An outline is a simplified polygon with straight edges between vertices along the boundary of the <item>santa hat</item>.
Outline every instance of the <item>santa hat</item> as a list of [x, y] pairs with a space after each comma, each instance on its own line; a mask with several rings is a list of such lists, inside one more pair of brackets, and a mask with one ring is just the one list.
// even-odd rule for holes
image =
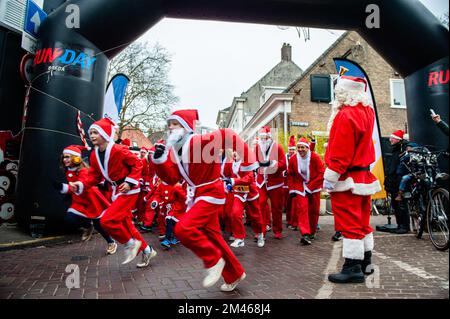
[[89, 131], [93, 129], [97, 130], [100, 135], [107, 141], [109, 142], [113, 142], [114, 140], [114, 136], [116, 125], [111, 119], [107, 118], [103, 118], [100, 120], [95, 122], [90, 126]]
[[394, 132], [389, 136], [392, 138], [399, 140], [403, 140], [404, 136], [404, 131], [400, 130], [398, 130]]
[[288, 148], [290, 150], [294, 150], [296, 149], [295, 136], [290, 136], [290, 138]]
[[302, 138], [299, 139], [297, 143], [297, 147], [299, 145], [303, 145], [309, 148], [310, 147], [309, 143], [307, 139], [302, 137]]
[[269, 126], [265, 126], [263, 127], [259, 130], [258, 135], [260, 137], [266, 136], [271, 137], [271, 133], [270, 128]]
[[165, 145], [165, 141], [162, 139], [158, 140], [155, 144], [155, 147], [159, 145]]
[[127, 138], [126, 138], [122, 140], [121, 143], [123, 145], [130, 147], [131, 145], [131, 140]]
[[78, 145], [71, 145], [64, 148], [63, 153], [63, 154], [67, 154], [80, 157], [82, 156], [82, 151], [86, 150], [88, 149], [84, 146]]
[[167, 121], [171, 120], [175, 120], [179, 122], [188, 132], [193, 132], [195, 128], [195, 121], [199, 121], [198, 111], [195, 109], [186, 109], [184, 110], [178, 110], [173, 112], [167, 119]]
[[140, 151], [143, 152], [143, 151], [147, 153], [148, 151], [149, 150], [145, 147], [141, 147]]
[[367, 91], [367, 82], [365, 79], [357, 77], [343, 75], [338, 78], [336, 86], [348, 91], [365, 92]]
[[148, 150], [150, 154], [156, 153], [155, 152], [155, 146], [152, 147]]

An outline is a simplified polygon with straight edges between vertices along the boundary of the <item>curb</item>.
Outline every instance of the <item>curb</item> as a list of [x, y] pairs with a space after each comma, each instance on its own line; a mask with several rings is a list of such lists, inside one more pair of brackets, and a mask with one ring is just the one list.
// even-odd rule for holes
[[77, 241], [74, 240], [75, 236], [55, 236], [53, 237], [48, 237], [29, 240], [25, 241], [17, 242], [13, 242], [4, 244], [0, 244], [0, 251], [7, 251], [11, 250], [20, 249], [31, 248], [41, 246], [52, 244], [57, 244], [72, 243]]

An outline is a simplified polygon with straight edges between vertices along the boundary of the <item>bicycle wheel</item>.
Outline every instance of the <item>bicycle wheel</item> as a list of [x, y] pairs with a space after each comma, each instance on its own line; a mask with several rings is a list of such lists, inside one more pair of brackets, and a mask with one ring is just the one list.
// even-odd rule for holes
[[449, 220], [448, 216], [449, 210], [449, 192], [442, 188], [438, 188], [432, 192], [431, 199], [428, 204], [427, 211], [427, 219], [429, 235], [432, 242], [436, 249], [441, 250], [447, 250], [449, 247]]
[[411, 224], [413, 232], [417, 235], [419, 228], [419, 206], [416, 198], [412, 198], [408, 200], [407, 205], [407, 209], [408, 209], [411, 221]]

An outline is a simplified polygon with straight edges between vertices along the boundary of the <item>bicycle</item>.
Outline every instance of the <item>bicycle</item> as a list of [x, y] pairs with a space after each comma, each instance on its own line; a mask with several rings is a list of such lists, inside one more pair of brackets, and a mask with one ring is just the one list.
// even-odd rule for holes
[[411, 193], [404, 196], [407, 200], [407, 204], [413, 228], [418, 239], [422, 238], [424, 232], [428, 231], [432, 244], [439, 250], [447, 250], [449, 247], [449, 221], [448, 214], [449, 192], [438, 185], [438, 181], [443, 181], [448, 179], [449, 175], [445, 173], [441, 173], [439, 168], [438, 161], [439, 156], [449, 154], [444, 151], [431, 152], [425, 147], [417, 147], [409, 151], [410, 157], [407, 167], [412, 177]]

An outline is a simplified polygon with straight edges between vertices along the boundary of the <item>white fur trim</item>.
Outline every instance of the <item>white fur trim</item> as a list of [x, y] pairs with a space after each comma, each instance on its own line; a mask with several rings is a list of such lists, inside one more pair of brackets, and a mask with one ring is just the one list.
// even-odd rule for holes
[[72, 208], [70, 208], [66, 211], [72, 213], [76, 215], [81, 216], [86, 218], [86, 215]]
[[398, 140], [402, 140], [404, 139], [400, 137], [393, 134], [391, 134], [390, 137]]
[[69, 154], [75, 156], [81, 157], [81, 153], [76, 152], [68, 149], [64, 149], [66, 150], [63, 150], [63, 154]]
[[260, 196], [258, 193], [257, 195], [251, 198], [247, 198], [247, 202], [250, 202], [255, 200], [259, 198]]
[[301, 192], [297, 190], [290, 190], [289, 193], [290, 194], [294, 193], [302, 196], [305, 196], [305, 192]]
[[304, 184], [305, 191], [311, 194], [316, 193], [322, 191], [322, 188], [317, 189], [312, 191], [307, 187], [305, 183]]
[[278, 161], [274, 160], [272, 160], [270, 166], [268, 167], [273, 168], [275, 168], [278, 163]]
[[276, 185], [274, 185], [269, 187], [266, 185], [267, 190], [270, 190], [278, 188], [284, 186], [284, 181], [283, 183]]
[[132, 178], [128, 177], [126, 177], [125, 180], [125, 182], [128, 182], [134, 185], [139, 185], [139, 182], [136, 180]]
[[243, 195], [245, 196], [234, 194], [234, 197], [239, 199], [240, 201], [244, 203], [246, 200], [247, 194]]
[[201, 200], [203, 200], [209, 203], [221, 205], [225, 204], [225, 198], [221, 199], [209, 196], [200, 196], [196, 198], [195, 197], [194, 203], [196, 203]]
[[364, 258], [364, 240], [362, 239], [355, 239], [343, 238], [343, 257], [346, 258], [359, 260], [363, 260]]
[[78, 192], [73, 192], [77, 195], [81, 195], [83, 193], [84, 189], [84, 184], [82, 182], [78, 181], [74, 182], [74, 184], [78, 186]]
[[303, 145], [307, 147], [309, 150], [310, 146], [308, 143], [303, 142], [298, 142], [297, 145]]
[[62, 194], [67, 194], [69, 190], [69, 188], [68, 184], [64, 183], [63, 182], [63, 187], [61, 191], [59, 192]]
[[374, 241], [373, 232], [369, 234], [367, 234], [364, 238], [364, 252], [371, 251], [374, 249]]
[[132, 189], [129, 191], [125, 193], [116, 193], [116, 187], [113, 187], [113, 190], [111, 198], [113, 202], [114, 201], [118, 198], [118, 196], [138, 194], [141, 191], [140, 188]]
[[324, 173], [324, 179], [325, 179], [332, 182], [336, 182], [338, 181], [341, 174], [338, 173], [328, 168], [327, 167]]
[[168, 153], [167, 148], [162, 155], [162, 156], [157, 159], [154, 158], [154, 153], [151, 157], [152, 162], [156, 164], [161, 164], [166, 162], [168, 158]]
[[255, 170], [259, 168], [259, 163], [257, 162], [254, 163], [248, 166], [242, 166], [242, 164], [240, 170], [244, 172], [251, 171]]
[[381, 191], [381, 186], [378, 180], [377, 180], [370, 184], [356, 183], [354, 182], [353, 178], [349, 177], [343, 181], [338, 181], [335, 186], [333, 190], [328, 190], [331, 192], [343, 192], [349, 190], [351, 190], [353, 194], [363, 196], [372, 195], [380, 191]]
[[[171, 120], [175, 120], [179, 122], [183, 127], [184, 128], [189, 132], [193, 132], [193, 128], [190, 128], [186, 121], [181, 117], [177, 115], [172, 115], [167, 118], [167, 121]], [[193, 124], [195, 124], [194, 122]]]

